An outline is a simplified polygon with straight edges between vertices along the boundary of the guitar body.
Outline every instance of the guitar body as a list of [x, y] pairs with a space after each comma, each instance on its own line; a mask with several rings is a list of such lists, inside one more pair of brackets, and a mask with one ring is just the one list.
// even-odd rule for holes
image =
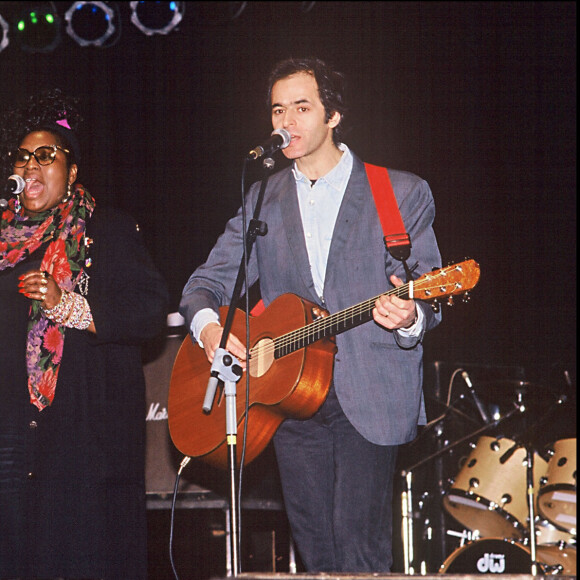
[[[248, 430], [245, 463], [249, 463], [264, 450], [282, 421], [288, 418], [305, 419], [311, 417], [325, 401], [331, 383], [336, 346], [332, 338], [325, 338], [280, 358], [273, 357], [273, 349], [269, 347], [274, 339], [311, 323], [316, 305], [293, 294], [285, 294], [276, 299], [259, 317], [250, 317], [250, 345], [253, 350], [249, 367], [250, 377], [250, 396], [247, 423]], [[171, 438], [178, 450], [185, 455], [199, 458], [221, 468], [227, 468], [226, 414], [224, 390], [219, 387], [210, 413], [203, 412], [203, 405], [211, 368], [204, 351], [187, 336], [182, 343], [174, 364], [170, 384], [168, 405], [169, 427]], [[236, 413], [238, 421], [238, 444], [242, 444], [246, 418], [246, 371], [236, 384]], [[246, 335], [245, 313], [236, 309], [231, 332], [243, 341]], [[219, 310], [223, 322], [227, 316], [227, 306]]]

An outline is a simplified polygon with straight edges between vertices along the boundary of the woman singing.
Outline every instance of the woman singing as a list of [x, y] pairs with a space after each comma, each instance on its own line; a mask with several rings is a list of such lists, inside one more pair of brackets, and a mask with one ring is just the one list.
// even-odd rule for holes
[[31, 98], [6, 114], [0, 129], [5, 171], [3, 184], [10, 173], [24, 179], [24, 187], [0, 216], [0, 578], [144, 580], [147, 574], [145, 490], [144, 480], [145, 384], [142, 368], [140, 345], [164, 328], [168, 305], [167, 285], [147, 254], [135, 221], [127, 214], [102, 208], [77, 180], [80, 152], [76, 132], [80, 118], [75, 102], [55, 90]]

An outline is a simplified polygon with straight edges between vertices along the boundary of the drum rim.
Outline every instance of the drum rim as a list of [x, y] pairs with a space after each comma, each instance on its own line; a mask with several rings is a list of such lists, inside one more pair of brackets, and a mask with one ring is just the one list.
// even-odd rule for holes
[[576, 492], [577, 486], [573, 484], [565, 483], [555, 483], [551, 484], [547, 484], [541, 487], [538, 493], [538, 499], [547, 493], [557, 491], [565, 491]]
[[544, 497], [547, 493], [553, 492], [566, 491], [576, 493], [576, 486], [569, 484], [552, 484], [546, 486], [539, 491], [537, 501], [537, 506], [538, 514], [543, 520], [547, 521], [558, 530], [569, 533], [577, 529], [575, 525], [571, 524], [569, 525], [557, 523], [552, 519], [548, 517], [546, 512], [543, 508], [542, 499], [548, 499]]
[[[576, 537], [576, 536], [575, 532], [577, 528], [575, 526], [571, 525], [570, 527], [566, 527], [562, 525], [557, 525], [551, 520], [549, 520], [551, 525], [555, 527], [558, 531], [564, 532]], [[543, 518], [545, 518], [545, 514], [541, 513], [541, 510], [538, 510]]]
[[[514, 516], [508, 512], [503, 508], [499, 507], [496, 503], [472, 492], [466, 492], [457, 488], [450, 488], [443, 498], [444, 504], [448, 500], [450, 492], [452, 491], [456, 494], [467, 499], [473, 499], [474, 496], [482, 500], [477, 502], [488, 507], [488, 511], [493, 512], [497, 512], [505, 519], [509, 521], [518, 532], [523, 532], [528, 528]], [[450, 510], [449, 514], [456, 518]], [[490, 506], [493, 503], [495, 507]], [[466, 525], [462, 522], [459, 522], [463, 525]]]

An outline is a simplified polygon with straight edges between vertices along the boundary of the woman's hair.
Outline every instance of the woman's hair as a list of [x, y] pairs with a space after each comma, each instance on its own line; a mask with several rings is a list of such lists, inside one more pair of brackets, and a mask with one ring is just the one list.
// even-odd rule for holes
[[333, 69], [320, 59], [314, 58], [290, 58], [277, 63], [270, 74], [268, 84], [267, 104], [268, 110], [271, 110], [271, 99], [272, 89], [275, 83], [297, 73], [306, 73], [312, 75], [317, 83], [321, 101], [325, 108], [327, 123], [331, 118], [336, 111], [341, 115], [341, 122], [334, 128], [333, 139], [335, 143], [340, 142], [340, 137], [342, 133], [344, 116], [347, 110], [345, 99], [345, 78], [343, 74]]
[[0, 150], [6, 171], [11, 172], [12, 167], [8, 158], [8, 152], [16, 148], [28, 134], [34, 131], [49, 131], [56, 138], [56, 144], [69, 150], [71, 154], [67, 155], [67, 166], [78, 162], [80, 158], [80, 149], [76, 133], [83, 119], [77, 106], [78, 99], [63, 95], [60, 89], [56, 88], [32, 95], [24, 102], [5, 111], [0, 124]]

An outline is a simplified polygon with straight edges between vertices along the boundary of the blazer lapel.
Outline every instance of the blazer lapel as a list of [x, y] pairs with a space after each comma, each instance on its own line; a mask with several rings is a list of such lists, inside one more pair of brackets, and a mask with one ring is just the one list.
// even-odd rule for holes
[[293, 257], [293, 260], [304, 284], [311, 296], [310, 298], [318, 303], [319, 300], [315, 288], [312, 276], [308, 254], [304, 238], [304, 233], [297, 196], [296, 184], [292, 172], [288, 171], [288, 182], [280, 187], [282, 192], [280, 203], [287, 240]]
[[355, 226], [357, 220], [362, 213], [363, 208], [367, 195], [368, 183], [362, 162], [353, 155], [353, 169], [349, 180], [346, 189], [337, 218], [330, 247], [325, 276], [325, 286], [333, 283], [333, 275], [332, 264], [336, 263], [340, 257], [346, 255], [348, 249], [347, 244], [352, 231]]

